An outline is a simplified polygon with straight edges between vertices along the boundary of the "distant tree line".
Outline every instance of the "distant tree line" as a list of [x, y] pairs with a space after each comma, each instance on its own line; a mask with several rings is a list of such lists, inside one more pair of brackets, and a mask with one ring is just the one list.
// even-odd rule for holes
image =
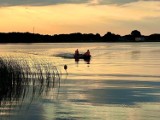
[[31, 33], [25, 32], [27, 33], [19, 33], [15, 32], [9, 33], [0, 33], [0, 43], [52, 43], [69, 42], [160, 42], [160, 34], [152, 34], [148, 36], [141, 35], [140, 31], [136, 30], [134, 30], [130, 33], [132, 34], [125, 35], [123, 36], [109, 32], [108, 32], [103, 36], [102, 37], [99, 33], [95, 34], [90, 33], [88, 34], [77, 33], [65, 34], [46, 35], [44, 35]]

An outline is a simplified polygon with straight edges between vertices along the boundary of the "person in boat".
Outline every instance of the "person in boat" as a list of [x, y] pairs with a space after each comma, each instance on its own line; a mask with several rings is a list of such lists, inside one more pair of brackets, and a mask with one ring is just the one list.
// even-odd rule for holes
[[74, 56], [79, 56], [79, 51], [80, 50], [76, 49]]
[[88, 49], [86, 53], [84, 53], [84, 56], [90, 56], [90, 51]]

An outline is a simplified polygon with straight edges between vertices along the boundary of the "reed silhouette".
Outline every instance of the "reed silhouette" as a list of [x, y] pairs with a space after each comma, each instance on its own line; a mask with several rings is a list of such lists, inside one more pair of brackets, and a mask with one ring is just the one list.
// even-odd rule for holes
[[[26, 99], [31, 103], [34, 100], [43, 95], [47, 95], [50, 90], [54, 88], [56, 83], [59, 84], [60, 87], [60, 75], [59, 71], [56, 66], [55, 66], [51, 63], [41, 60], [35, 58], [31, 58], [27, 59], [25, 57], [13, 58], [13, 56], [8, 56], [6, 57], [2, 56], [4, 57], [0, 57], [0, 116], [7, 113], [11, 112], [16, 106], [21, 106]], [[6, 110], [7, 107], [7, 112]]]

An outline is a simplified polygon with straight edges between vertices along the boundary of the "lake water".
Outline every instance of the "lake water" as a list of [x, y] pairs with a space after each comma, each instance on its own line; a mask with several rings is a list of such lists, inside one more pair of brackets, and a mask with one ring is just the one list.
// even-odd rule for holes
[[[61, 80], [60, 87], [56, 86], [53, 90], [49, 91], [47, 95], [43, 95], [37, 99], [30, 101], [28, 99], [17, 107], [8, 108], [0, 107], [0, 119], [5, 120], [54, 120], [159, 120], [160, 116], [160, 43], [58, 43], [54, 44], [0, 44], [0, 54], [4, 56], [11, 54], [13, 55], [22, 54], [26, 56], [34, 56], [40, 59], [47, 59], [57, 66], [61, 74]], [[91, 61], [80, 60], [77, 62], [73, 59], [70, 58], [72, 53], [78, 48], [80, 53], [84, 53], [88, 48], [90, 51], [92, 56]], [[68, 67], [67, 74], [63, 67], [66, 63]]]

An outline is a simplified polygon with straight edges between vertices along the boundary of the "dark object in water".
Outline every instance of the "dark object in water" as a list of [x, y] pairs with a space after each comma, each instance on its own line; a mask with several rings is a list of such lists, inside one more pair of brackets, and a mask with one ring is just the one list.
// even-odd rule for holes
[[67, 70], [67, 65], [64, 65], [64, 69]]
[[91, 59], [91, 55], [77, 54], [79, 55], [74, 55], [75, 60], [76, 59], [80, 59], [89, 60]]

